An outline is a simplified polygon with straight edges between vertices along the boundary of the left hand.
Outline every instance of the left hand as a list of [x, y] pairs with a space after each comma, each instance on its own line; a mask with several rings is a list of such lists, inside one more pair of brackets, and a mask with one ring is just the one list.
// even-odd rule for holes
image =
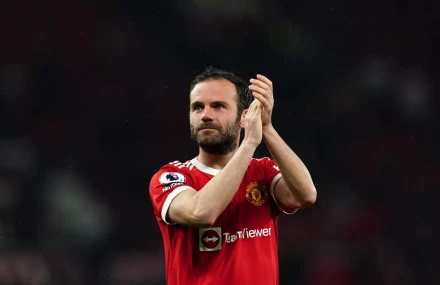
[[272, 126], [272, 120], [271, 122], [273, 108], [274, 104], [273, 91], [273, 85], [271, 81], [263, 75], [257, 74], [256, 79], [252, 78], [250, 81], [251, 85], [249, 86], [250, 92], [251, 90], [253, 96], [261, 103], [263, 107], [262, 116], [262, 123], [263, 129], [267, 128]]

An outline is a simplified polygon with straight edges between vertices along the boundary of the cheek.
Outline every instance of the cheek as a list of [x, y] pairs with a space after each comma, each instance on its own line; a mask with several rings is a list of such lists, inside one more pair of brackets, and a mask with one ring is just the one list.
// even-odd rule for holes
[[191, 116], [190, 114], [189, 119], [190, 124], [194, 124], [196, 121], [196, 120], [192, 114]]

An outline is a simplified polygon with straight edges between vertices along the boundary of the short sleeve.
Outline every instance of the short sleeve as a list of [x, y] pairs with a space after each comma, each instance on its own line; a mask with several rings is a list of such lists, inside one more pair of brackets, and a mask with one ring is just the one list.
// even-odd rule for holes
[[275, 196], [274, 191], [275, 186], [278, 181], [282, 176], [282, 175], [275, 161], [269, 158], [264, 158], [265, 162], [266, 174], [266, 181], [267, 179], [269, 186], [270, 184], [270, 194], [277, 206], [280, 211], [285, 214], [293, 214], [299, 209], [295, 208], [293, 209], [285, 206], [279, 202], [277, 200]]
[[150, 182], [149, 192], [155, 214], [158, 219], [170, 225], [175, 224], [167, 220], [166, 217], [169, 207], [172, 201], [177, 195], [186, 190], [193, 188], [193, 183], [191, 178], [189, 174], [177, 168], [166, 166], [162, 168], [158, 172], [154, 174]]

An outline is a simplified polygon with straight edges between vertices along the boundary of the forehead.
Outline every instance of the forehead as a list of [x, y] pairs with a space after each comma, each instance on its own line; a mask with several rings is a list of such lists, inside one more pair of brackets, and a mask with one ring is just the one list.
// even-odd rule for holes
[[190, 102], [199, 101], [204, 102], [215, 101], [236, 102], [237, 96], [237, 91], [234, 84], [229, 81], [225, 79], [218, 79], [214, 80], [210, 80], [199, 83], [195, 86], [191, 92], [190, 97]]

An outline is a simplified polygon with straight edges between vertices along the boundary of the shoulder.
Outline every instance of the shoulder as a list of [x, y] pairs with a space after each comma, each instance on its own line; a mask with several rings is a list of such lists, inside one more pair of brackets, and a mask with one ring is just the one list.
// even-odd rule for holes
[[252, 162], [259, 163], [264, 163], [268, 161], [270, 161], [272, 160], [268, 157], [262, 157], [260, 158], [252, 158]]
[[191, 161], [181, 162], [177, 160], [168, 163], [164, 165], [153, 175], [152, 180], [158, 179], [162, 183], [160, 184], [165, 184], [175, 182], [181, 182], [178, 180], [184, 180], [183, 177], [191, 177], [191, 170], [195, 167], [191, 163]]
[[191, 160], [189, 160], [185, 162], [182, 162], [177, 160], [168, 163], [162, 166], [157, 173], [165, 171], [173, 171], [185, 173], [189, 173], [194, 169], [194, 165], [192, 164]]
[[263, 157], [261, 158], [254, 158], [251, 160], [250, 167], [251, 170], [259, 169], [265, 171], [269, 171], [274, 170], [279, 171], [279, 169], [275, 161], [275, 160], [272, 159], [268, 157]]
[[252, 158], [250, 165], [256, 167], [264, 167], [271, 163], [273, 160], [268, 157], [264, 157], [260, 158]]
[[150, 192], [161, 193], [167, 190], [180, 186], [188, 185], [192, 185], [194, 179], [190, 169], [192, 167], [186, 162], [174, 161], [166, 164], [161, 167], [151, 178], [149, 185]]
[[181, 162], [177, 160], [176, 161], [170, 162], [166, 165], [162, 167], [169, 167], [180, 170], [181, 171], [192, 171], [194, 167], [193, 163], [192, 165], [192, 160], [189, 160], [185, 162]]

